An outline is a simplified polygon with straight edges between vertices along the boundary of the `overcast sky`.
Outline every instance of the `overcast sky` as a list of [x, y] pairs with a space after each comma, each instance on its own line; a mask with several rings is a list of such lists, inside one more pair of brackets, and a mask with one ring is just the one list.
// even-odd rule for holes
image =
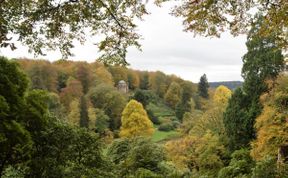
[[[240, 72], [242, 63], [241, 58], [246, 52], [245, 42], [246, 36], [233, 37], [227, 33], [223, 34], [220, 39], [214, 38], [195, 37], [192, 33], [183, 32], [183, 28], [181, 19], [169, 15], [172, 4], [166, 4], [161, 8], [148, 4], [148, 10], [151, 14], [145, 17], [145, 20], [138, 23], [139, 27], [139, 33], [143, 36], [142, 45], [142, 52], [132, 48], [128, 51], [127, 61], [131, 64], [131, 68], [136, 69], [154, 71], [159, 70], [169, 74], [174, 74], [183, 78], [194, 82], [198, 82], [201, 75], [206, 74], [209, 81], [219, 81], [242, 80]], [[92, 63], [97, 57], [97, 48], [93, 44], [93, 38], [90, 38], [84, 46], [78, 45], [72, 50], [76, 56], [69, 58], [73, 60], [85, 60]], [[25, 47], [17, 45], [18, 49], [12, 52], [8, 49], [0, 49], [0, 54], [9, 57], [26, 57], [33, 58], [33, 55], [28, 53]], [[46, 57], [37, 57], [51, 60], [52, 61], [59, 59], [62, 56], [57, 52], [50, 52]]]

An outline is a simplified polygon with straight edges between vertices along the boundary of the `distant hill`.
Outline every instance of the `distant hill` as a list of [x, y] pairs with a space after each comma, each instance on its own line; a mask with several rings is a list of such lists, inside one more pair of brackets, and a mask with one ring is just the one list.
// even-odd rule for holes
[[224, 81], [220, 82], [209, 82], [209, 86], [212, 88], [217, 88], [218, 86], [223, 85], [227, 87], [232, 90], [234, 90], [238, 87], [241, 87], [243, 83], [242, 81]]

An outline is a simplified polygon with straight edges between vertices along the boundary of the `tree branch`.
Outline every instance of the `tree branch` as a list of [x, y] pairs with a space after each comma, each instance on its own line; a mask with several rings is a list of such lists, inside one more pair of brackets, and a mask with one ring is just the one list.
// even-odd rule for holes
[[116, 22], [120, 27], [120, 28], [125, 29], [125, 27], [121, 24], [117, 18], [106, 4], [101, 0], [98, 1], [102, 4], [102, 5], [105, 9], [106, 8], [109, 13]]

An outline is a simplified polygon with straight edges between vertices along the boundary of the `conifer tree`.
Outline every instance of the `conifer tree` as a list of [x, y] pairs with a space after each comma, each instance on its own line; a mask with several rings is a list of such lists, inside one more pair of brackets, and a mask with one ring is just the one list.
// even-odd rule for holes
[[87, 105], [86, 101], [85, 96], [82, 96], [80, 102], [80, 127], [84, 127], [88, 128], [89, 126], [89, 119]]
[[146, 112], [143, 107], [141, 103], [140, 103], [135, 100], [131, 100], [126, 106], [122, 114], [122, 118], [121, 119], [122, 125], [120, 129], [120, 136], [122, 137], [126, 137], [145, 136], [150, 136], [152, 135], [154, 131], [153, 124], [148, 117]]
[[265, 37], [258, 36], [259, 28], [263, 22], [263, 18], [259, 16], [257, 21], [252, 28], [248, 35], [248, 40], [246, 44], [248, 51], [243, 57], [243, 62], [242, 75], [245, 80], [242, 89], [239, 89], [233, 94], [226, 111], [224, 115], [224, 122], [228, 137], [230, 151], [233, 151], [242, 147], [248, 146], [250, 141], [255, 138], [255, 131], [253, 126], [257, 116], [259, 116], [262, 110], [262, 106], [259, 99], [260, 95], [267, 90], [266, 80], [270, 79], [274, 80], [282, 69], [284, 61], [280, 48], [276, 45], [274, 33], [269, 36]]
[[203, 74], [200, 78], [200, 81], [198, 85], [198, 92], [200, 96], [207, 99], [208, 98], [209, 98], [208, 90], [209, 86], [208, 81], [205, 73], [204, 76]]

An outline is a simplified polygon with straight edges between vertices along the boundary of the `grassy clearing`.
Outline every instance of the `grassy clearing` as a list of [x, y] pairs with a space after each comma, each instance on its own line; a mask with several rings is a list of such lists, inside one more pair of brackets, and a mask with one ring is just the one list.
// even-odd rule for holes
[[179, 136], [179, 133], [176, 131], [170, 131], [168, 132], [160, 131], [157, 129], [154, 133], [152, 137], [152, 141], [157, 142], [168, 140]]

